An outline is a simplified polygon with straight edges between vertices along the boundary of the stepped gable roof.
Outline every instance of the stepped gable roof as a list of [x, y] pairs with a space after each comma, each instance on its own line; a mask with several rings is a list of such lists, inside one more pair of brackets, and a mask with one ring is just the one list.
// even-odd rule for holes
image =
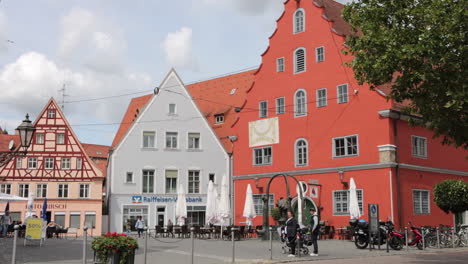
[[342, 14], [344, 5], [335, 1], [331, 0], [314, 0], [314, 3], [318, 6], [323, 8], [324, 12], [325, 18], [333, 22], [333, 26], [332, 27], [334, 31], [338, 34], [345, 36], [351, 34], [352, 32], [351, 26], [342, 18]]
[[[230, 152], [232, 146], [226, 137], [232, 134], [231, 131], [232, 127], [238, 118], [238, 114], [234, 109], [238, 107], [241, 108], [245, 104], [246, 98], [246, 92], [252, 85], [254, 81], [254, 74], [256, 69], [228, 75], [204, 81], [194, 83], [185, 86], [186, 88], [213, 129], [222, 142], [228, 152]], [[123, 137], [139, 113], [141, 108], [145, 106], [151, 98], [152, 94], [132, 99], [123, 118], [122, 122], [117, 132], [111, 147], [115, 147]], [[214, 116], [218, 114], [224, 114], [225, 123], [215, 124]]]
[[141, 110], [151, 98], [153, 94], [151, 94], [143, 96], [134, 98], [131, 100], [126, 112], [123, 118], [119, 128], [116, 134], [112, 143], [112, 147], [114, 147], [118, 144], [125, 134], [126, 132], [131, 126]]

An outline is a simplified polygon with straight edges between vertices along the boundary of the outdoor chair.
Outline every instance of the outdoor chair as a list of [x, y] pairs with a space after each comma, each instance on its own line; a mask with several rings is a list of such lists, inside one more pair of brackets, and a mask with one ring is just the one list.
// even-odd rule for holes
[[72, 234], [72, 235], [74, 234], [75, 236], [75, 240], [78, 236], [77, 233], [78, 233], [78, 229], [76, 228], [72, 228], [71, 227], [67, 228], [68, 232], [66, 234], [66, 238], [68, 238], [68, 235]]
[[246, 226], [240, 226], [239, 234], [239, 238], [245, 238], [246, 236]]
[[222, 235], [222, 239], [225, 240], [230, 240], [231, 232], [231, 226], [225, 226], [223, 229]]
[[173, 225], [169, 225], [171, 226], [167, 226], [166, 235], [168, 238], [169, 236], [169, 235], [173, 238], [175, 237], [174, 232], [174, 230]]
[[221, 231], [221, 226], [215, 226], [213, 232], [213, 238], [218, 238], [219, 240]]
[[185, 238], [186, 238], [190, 237], [190, 233], [188, 229], [188, 226], [187, 225], [183, 225], [181, 228], [182, 237]]
[[158, 234], [160, 237], [164, 237], [166, 233], [164, 230], [164, 228], [158, 225], [156, 225], [155, 228], [155, 237], [158, 237]]
[[330, 226], [330, 230], [328, 236], [329, 239], [334, 239], [335, 237], [335, 228], [334, 226]]
[[177, 225], [177, 226], [174, 227], [174, 234], [178, 236], [178, 238], [180, 238], [182, 233], [181, 230], [182, 232], [182, 227]]
[[193, 230], [194, 238], [198, 238], [196, 237], [200, 238], [202, 234], [201, 229], [202, 228], [198, 225], [193, 225], [194, 231]]

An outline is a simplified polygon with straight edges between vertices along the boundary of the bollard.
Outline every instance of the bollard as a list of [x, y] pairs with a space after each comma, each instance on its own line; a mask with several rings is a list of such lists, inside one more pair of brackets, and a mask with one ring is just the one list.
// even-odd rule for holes
[[405, 237], [406, 251], [408, 251], [408, 229], [409, 228], [405, 227]]
[[425, 249], [425, 230], [423, 226], [421, 229], [422, 236], [423, 250]]
[[86, 250], [87, 236], [87, 232], [88, 228], [89, 227], [85, 226], [83, 228], [83, 258], [82, 263], [85, 264], [86, 264]]
[[231, 263], [235, 263], [235, 237], [234, 239], [235, 235], [235, 230], [236, 232], [237, 228], [231, 227], [232, 244], [232, 259]]
[[14, 232], [13, 249], [11, 263], [12, 264], [16, 264], [16, 251], [17, 239], [18, 235], [19, 225], [15, 225], [14, 228]]
[[455, 227], [452, 227], [452, 248], [455, 248]]
[[439, 231], [439, 227], [436, 227], [436, 231], [437, 241], [437, 248], [440, 249], [440, 240]]
[[274, 259], [273, 258], [273, 254], [272, 249], [273, 249], [272, 244], [273, 246], [272, 240], [273, 242], [272, 237], [272, 231], [273, 229], [270, 225], [269, 229], [270, 235], [269, 233], [270, 237], [269, 236], [270, 240], [270, 260]]
[[194, 227], [192, 227], [190, 228], [191, 236], [191, 262], [189, 263], [193, 264], [194, 262]]
[[145, 232], [145, 237], [144, 252], [144, 264], [148, 263], [147, 262], [147, 248], [148, 232], [148, 228], [147, 226], [144, 228]]

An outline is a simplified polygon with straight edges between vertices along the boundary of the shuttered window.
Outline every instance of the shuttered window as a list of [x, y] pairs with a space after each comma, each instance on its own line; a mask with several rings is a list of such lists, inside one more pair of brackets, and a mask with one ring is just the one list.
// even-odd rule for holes
[[429, 191], [427, 190], [413, 190], [413, 202], [414, 214], [418, 215], [421, 214], [430, 214], [429, 199]]
[[294, 68], [295, 66], [294, 72], [297, 73], [305, 72], [306, 70], [306, 53], [304, 48], [300, 48], [296, 50], [294, 56], [295, 61]]

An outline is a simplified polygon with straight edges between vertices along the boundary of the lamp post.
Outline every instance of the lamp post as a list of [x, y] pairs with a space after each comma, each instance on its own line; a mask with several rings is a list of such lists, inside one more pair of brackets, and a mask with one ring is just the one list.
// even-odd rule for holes
[[26, 113], [26, 118], [16, 129], [18, 135], [20, 139], [20, 146], [22, 150], [15, 150], [14, 141], [10, 142], [10, 151], [0, 152], [0, 167], [2, 167], [9, 163], [14, 157], [24, 156], [27, 150], [31, 143], [34, 134], [36, 129], [29, 119], [29, 115]]

